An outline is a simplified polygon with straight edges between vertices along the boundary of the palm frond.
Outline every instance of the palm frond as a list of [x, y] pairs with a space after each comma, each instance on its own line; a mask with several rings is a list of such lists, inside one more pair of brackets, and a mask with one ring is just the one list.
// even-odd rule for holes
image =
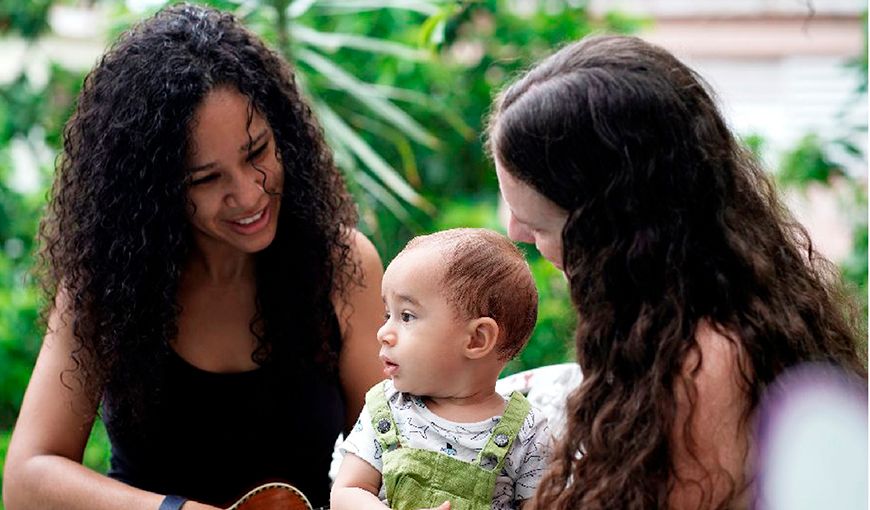
[[[392, 193], [418, 208], [427, 212], [434, 212], [434, 207], [425, 198], [420, 195], [399, 175], [397, 171], [375, 152], [367, 142], [361, 137], [331, 108], [322, 101], [314, 101], [312, 106], [321, 122], [329, 142], [335, 147], [341, 146], [345, 150], [361, 161], [383, 184]], [[389, 201], [372, 193], [376, 199], [392, 210]], [[359, 179], [363, 172], [356, 172], [353, 177], [362, 185]]]
[[318, 10], [329, 13], [342, 14], [348, 14], [373, 11], [384, 9], [401, 9], [420, 13], [429, 16], [437, 14], [444, 2], [420, 0], [321, 0], [317, 2]]
[[319, 73], [366, 106], [376, 115], [390, 123], [416, 141], [421, 144], [434, 149], [439, 146], [439, 141], [409, 115], [379, 94], [376, 89], [369, 84], [358, 79], [340, 67], [318, 53], [307, 48], [300, 47], [295, 50], [295, 56], [297, 60], [303, 62]]
[[295, 41], [312, 45], [326, 51], [333, 52], [341, 48], [347, 48], [394, 56], [404, 60], [420, 62], [432, 60], [432, 55], [429, 51], [423, 50], [407, 45], [386, 40], [353, 34], [341, 33], [329, 33], [317, 31], [299, 23], [291, 23], [290, 30]]

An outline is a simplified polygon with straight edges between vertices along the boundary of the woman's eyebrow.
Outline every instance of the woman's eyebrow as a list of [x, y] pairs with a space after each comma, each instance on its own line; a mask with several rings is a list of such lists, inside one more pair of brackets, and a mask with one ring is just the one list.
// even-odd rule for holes
[[264, 128], [260, 133], [241, 146], [239, 149], [240, 152], [248, 152], [264, 138], [267, 134], [267, 130]]
[[208, 169], [217, 165], [217, 163], [215, 162], [210, 162], [205, 164], [196, 166], [195, 167], [191, 167], [188, 169], [188, 173], [193, 173], [204, 170]]

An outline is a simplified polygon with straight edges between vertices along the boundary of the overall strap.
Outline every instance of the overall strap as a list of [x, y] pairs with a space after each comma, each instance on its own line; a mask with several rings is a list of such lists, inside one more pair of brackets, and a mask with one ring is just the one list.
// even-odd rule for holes
[[499, 422], [494, 428], [486, 444], [478, 456], [476, 462], [479, 466], [485, 460], [489, 459], [495, 461], [491, 471], [500, 472], [505, 461], [506, 456], [518, 434], [531, 408], [527, 399], [519, 391], [514, 391]]
[[365, 401], [371, 417], [371, 422], [375, 432], [376, 437], [384, 452], [394, 449], [401, 444], [389, 405], [385, 396], [385, 390], [386, 380], [370, 388], [366, 394]]

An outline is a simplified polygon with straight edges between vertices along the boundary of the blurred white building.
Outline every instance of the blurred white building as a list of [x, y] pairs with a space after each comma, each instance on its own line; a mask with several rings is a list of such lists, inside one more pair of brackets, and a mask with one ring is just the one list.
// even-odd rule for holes
[[[615, 10], [648, 18], [652, 23], [638, 35], [671, 51], [702, 75], [717, 93], [721, 109], [732, 127], [739, 135], [760, 135], [766, 142], [765, 162], [770, 170], [776, 170], [783, 152], [793, 149], [803, 136], [815, 132], [828, 146], [830, 156], [848, 172], [866, 183], [867, 159], [854, 157], [829, 142], [844, 137], [867, 152], [867, 95], [857, 93], [861, 80], [859, 71], [851, 64], [864, 57], [864, 35], [867, 25], [862, 13], [868, 8], [864, 0], [590, 0], [587, 5], [594, 14]], [[805, 196], [795, 195], [786, 197], [793, 211], [807, 228], [823, 253], [835, 260], [842, 260], [851, 249], [851, 223], [838, 192], [826, 189], [810, 188]]]
[[[862, 13], [867, 4], [860, 0], [590, 0], [590, 7], [595, 13], [614, 9], [651, 18], [653, 24], [638, 35], [670, 50], [702, 74], [718, 94], [722, 108], [732, 126], [739, 134], [761, 134], [775, 153], [792, 148], [801, 137], [815, 131], [824, 141], [848, 134], [847, 128], [867, 124], [867, 101], [856, 94], [860, 81], [858, 71], [848, 64], [863, 56], [863, 31], [867, 28]], [[867, 166], [843, 157], [848, 170], [865, 174]], [[857, 140], [866, 148], [866, 135]]]

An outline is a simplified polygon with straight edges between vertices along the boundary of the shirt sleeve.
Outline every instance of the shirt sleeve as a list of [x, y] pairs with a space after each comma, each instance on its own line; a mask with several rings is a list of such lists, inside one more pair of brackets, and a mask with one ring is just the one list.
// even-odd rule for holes
[[532, 406], [505, 461], [505, 470], [510, 478], [514, 481], [514, 500], [518, 502], [532, 497], [537, 489], [540, 480], [548, 463], [552, 447], [552, 441], [547, 419], [540, 410]]
[[371, 417], [367, 406], [364, 406], [358, 419], [352, 430], [348, 436], [340, 446], [339, 451], [344, 455], [350, 453], [355, 455], [373, 466], [377, 471], [382, 473], [383, 466], [382, 457], [382, 449], [380, 443], [376, 440], [376, 435], [371, 422]]

